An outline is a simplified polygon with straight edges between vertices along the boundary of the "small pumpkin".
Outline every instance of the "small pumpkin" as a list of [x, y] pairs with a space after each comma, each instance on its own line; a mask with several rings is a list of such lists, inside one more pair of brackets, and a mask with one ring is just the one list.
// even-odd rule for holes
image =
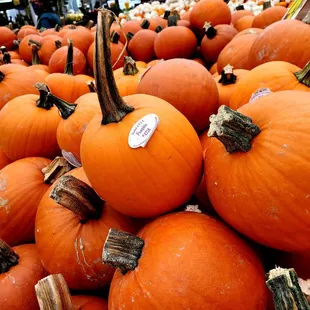
[[26, 27], [28, 28], [22, 27], [21, 28], [18, 32], [17, 34], [17, 38], [18, 40], [22, 40], [25, 36], [33, 34], [38, 34], [38, 30], [35, 28], [34, 28]]
[[251, 15], [247, 15], [239, 19], [238, 20], [235, 24], [234, 26], [238, 32], [242, 31], [246, 29], [248, 29], [256, 26], [253, 26], [253, 22], [255, 17]]
[[282, 19], [286, 13], [287, 9], [281, 6], [274, 6], [262, 11], [261, 13], [256, 16], [255, 17], [252, 24], [252, 27], [256, 28], [260, 28], [264, 29], [268, 26]]
[[11, 59], [11, 55], [7, 52], [5, 52], [5, 54], [4, 52], [0, 61], [0, 63], [1, 65], [6, 64], [16, 64], [28, 67], [28, 64], [21, 59]]
[[0, 27], [0, 46], [5, 46], [8, 50], [12, 50], [14, 46], [14, 40], [18, 39], [17, 38], [14, 32], [8, 28], [6, 27]]
[[241, 18], [245, 16], [252, 16], [254, 15], [253, 12], [252, 12], [248, 10], [240, 10], [232, 12], [231, 17], [231, 23], [234, 27], [236, 23], [240, 18]]
[[39, 34], [31, 34], [24, 37], [19, 44], [19, 53], [22, 59], [29, 64], [33, 63], [32, 62], [32, 47], [30, 43], [29, 45], [29, 40], [31, 43], [31, 41], [35, 42], [39, 45], [41, 44], [42, 38]]
[[[113, 25], [111, 28], [111, 35], [113, 31], [118, 30], [119, 37], [119, 41], [124, 45], [126, 43], [126, 39], [125, 36], [126, 34], [126, 37], [128, 33], [136, 34], [139, 31], [143, 29], [139, 23], [138, 21], [132, 20], [128, 20], [130, 21], [126, 21], [122, 26], [122, 30], [120, 30], [120, 27], [113, 24]], [[115, 27], [117, 28], [113, 28], [113, 26]], [[123, 34], [125, 33], [125, 35]]]
[[263, 30], [263, 29], [258, 28], [254, 28], [250, 27], [252, 28], [245, 29], [237, 33], [235, 37], [233, 38], [237, 38], [244, 35], [253, 34], [258, 34], [264, 31]]

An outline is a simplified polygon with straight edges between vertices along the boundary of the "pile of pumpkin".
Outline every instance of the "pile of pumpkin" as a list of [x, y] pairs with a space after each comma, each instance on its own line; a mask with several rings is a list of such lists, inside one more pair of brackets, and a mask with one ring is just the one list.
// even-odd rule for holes
[[[197, 3], [189, 15], [181, 19], [174, 13], [142, 22], [128, 21], [120, 28], [111, 12], [104, 10], [98, 12], [98, 27], [67, 26], [38, 33], [32, 26], [25, 26], [16, 33], [0, 26], [1, 59], [0, 76], [0, 301], [2, 309], [221, 309], [260, 310], [267, 309], [310, 309], [308, 302], [310, 270], [310, 206], [309, 202], [310, 152], [310, 26], [298, 20], [281, 20], [287, 8], [278, 7], [268, 8], [256, 17], [243, 10], [232, 13], [223, 0], [203, 0]], [[276, 265], [294, 269], [273, 269]]]

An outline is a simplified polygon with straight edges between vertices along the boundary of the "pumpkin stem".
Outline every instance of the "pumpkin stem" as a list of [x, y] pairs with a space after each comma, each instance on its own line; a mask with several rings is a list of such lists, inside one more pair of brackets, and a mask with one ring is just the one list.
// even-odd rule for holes
[[28, 46], [29, 46], [35, 45], [39, 51], [40, 47], [41, 49], [42, 44], [35, 40], [31, 39], [29, 39], [28, 42]]
[[269, 272], [268, 277], [266, 284], [273, 294], [273, 298], [275, 307], [275, 310], [296, 310], [294, 309], [303, 310], [310, 310], [310, 305], [309, 305], [306, 297], [302, 291], [300, 287], [297, 275], [294, 269], [289, 269], [275, 268]]
[[208, 137], [214, 137], [221, 141], [226, 148], [227, 152], [232, 153], [237, 151], [248, 152], [251, 148], [251, 141], [254, 137], [260, 133], [259, 127], [252, 123], [252, 120], [248, 117], [222, 104], [218, 110], [218, 115], [210, 115], [210, 125], [208, 133]]
[[73, 75], [73, 44], [71, 39], [68, 39], [68, 46], [67, 57], [65, 69], [64, 73], [69, 75]]
[[188, 205], [186, 206], [184, 211], [189, 212], [201, 213], [203, 212], [199, 209], [199, 205]]
[[263, 4], [263, 10], [265, 10], [271, 7], [271, 2], [269, 1], [265, 1]]
[[56, 40], [55, 43], [56, 48], [58, 49], [62, 46], [62, 42], [60, 40]]
[[3, 72], [0, 71], [0, 83], [4, 80], [5, 76]]
[[134, 270], [138, 265], [139, 258], [141, 257], [143, 246], [144, 248], [144, 240], [134, 235], [121, 231], [111, 228], [109, 232], [106, 240], [104, 246], [102, 258], [104, 263], [111, 266], [115, 268], [119, 268], [122, 274], [126, 274], [130, 270]]
[[305, 24], [310, 24], [310, 11], [308, 11], [308, 12], [304, 18], [303, 18], [302, 22], [307, 23]]
[[55, 182], [55, 181], [66, 173], [73, 169], [73, 166], [63, 157], [57, 156], [49, 165], [41, 170], [44, 175], [44, 182], [47, 183], [51, 184]]
[[91, 20], [89, 20], [86, 26], [85, 27], [85, 28], [90, 30], [93, 26], [94, 24], [95, 23]]
[[217, 34], [217, 30], [212, 26], [211, 22], [205, 22], [204, 27], [203, 27], [205, 31], [205, 35], [206, 35], [208, 39], [213, 39]]
[[125, 56], [123, 71], [124, 75], [136, 75], [139, 71], [136, 65], [136, 63], [133, 59], [133, 58], [129, 56]]
[[50, 194], [50, 198], [51, 198], [64, 207], [70, 210], [74, 213], [79, 217], [80, 223], [85, 223], [91, 219], [99, 219], [101, 214], [102, 207], [104, 202], [90, 186], [84, 182], [78, 179], [71, 175], [66, 175], [68, 176], [63, 176], [58, 180], [57, 184], [54, 188]]
[[2, 54], [6, 53], [7, 51], [6, 47], [5, 46], [1, 46], [0, 49]]
[[8, 64], [12, 63], [11, 60], [11, 55], [7, 52], [6, 51], [3, 55], [3, 56], [2, 60], [4, 64]]
[[170, 15], [168, 18], [168, 27], [177, 26], [178, 19], [177, 18], [175, 15]]
[[51, 94], [49, 96], [52, 98], [53, 102], [53, 103], [58, 109], [62, 118], [65, 119], [69, 118], [69, 116], [73, 114], [77, 105], [78, 104], [72, 104]]
[[96, 92], [97, 91], [95, 83], [95, 81], [89, 81], [87, 84], [90, 91], [91, 92]]
[[36, 44], [31, 44], [32, 52], [32, 65], [36, 65], [40, 64], [40, 58], [38, 52], [38, 48]]
[[178, 20], [182, 19], [181, 18], [177, 10], [173, 10], [171, 13], [171, 15], [175, 16], [177, 19]]
[[304, 68], [299, 71], [298, 71], [295, 73], [294, 74], [299, 82], [309, 87], [310, 87], [310, 61], [309, 61]]
[[59, 32], [61, 28], [62, 27], [58, 24], [57, 23], [54, 29], [56, 32]]
[[73, 310], [74, 308], [72, 302], [71, 297], [68, 286], [63, 277], [62, 274], [53, 274], [55, 275], [50, 275], [38, 281], [38, 282], [35, 286], [35, 290], [40, 310]]
[[112, 43], [117, 44], [119, 40], [120, 36], [117, 32], [113, 30], [111, 35], [111, 39], [110, 37]]
[[226, 65], [222, 71], [220, 80], [218, 82], [222, 84], [223, 85], [235, 84], [237, 77], [233, 72], [233, 66], [229, 65]]
[[103, 117], [102, 122], [103, 125], [111, 123], [116, 123], [122, 120], [126, 115], [134, 110], [134, 108], [127, 105], [123, 100], [119, 93], [114, 79], [113, 70], [111, 62], [110, 35], [110, 28], [114, 20], [114, 17], [110, 11], [106, 10], [98, 10], [98, 19], [97, 30], [95, 40], [95, 48], [94, 53], [95, 57], [94, 66], [94, 73], [97, 90], [98, 98], [102, 112]]
[[171, 12], [168, 10], [167, 9], [164, 13], [163, 19], [168, 20], [169, 15], [170, 17]]
[[2, 240], [0, 238], [0, 274], [2, 274], [9, 271], [11, 267], [12, 267], [18, 264], [19, 260], [19, 256], [15, 253], [11, 247]]
[[163, 29], [164, 28], [160, 25], [156, 27], [155, 30], [156, 33], [160, 33]]
[[150, 22], [146, 19], [144, 19], [140, 26], [144, 29], [148, 29], [150, 25]]
[[245, 10], [244, 6], [242, 4], [238, 5], [235, 9], [237, 11], [241, 10]]
[[37, 101], [37, 107], [43, 108], [47, 110], [49, 110], [53, 105], [53, 99], [51, 95], [50, 91], [47, 85], [43, 83], [36, 83], [35, 86], [38, 90], [40, 94], [40, 96], [38, 100]]
[[129, 31], [126, 35], [127, 39], [130, 41], [134, 36], [134, 34], [130, 32]]

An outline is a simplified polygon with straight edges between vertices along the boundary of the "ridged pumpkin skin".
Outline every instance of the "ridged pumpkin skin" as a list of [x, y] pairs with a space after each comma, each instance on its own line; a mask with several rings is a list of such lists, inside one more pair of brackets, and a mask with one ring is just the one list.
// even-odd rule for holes
[[239, 32], [249, 28], [253, 27], [254, 16], [249, 15], [241, 18], [236, 22], [234, 26]]
[[218, 107], [218, 92], [214, 80], [208, 70], [203, 67], [199, 64], [191, 60], [181, 59], [172, 59], [167, 61], [160, 63], [145, 73], [138, 86], [137, 93], [142, 93], [158, 97], [170, 103], [186, 117], [197, 131], [201, 131], [207, 127], [209, 123], [209, 116], [217, 111]]
[[300, 68], [292, 64], [286, 62], [278, 61], [273, 61], [261, 65], [251, 70], [249, 74], [239, 83], [231, 97], [229, 105], [232, 109], [237, 109], [243, 105], [248, 103], [251, 98], [252, 94], [256, 91], [261, 88], [269, 88], [273, 92], [285, 90], [297, 90], [306, 91], [310, 92], [310, 88], [307, 86], [299, 82], [294, 73], [300, 70]]
[[220, 24], [230, 24], [231, 20], [231, 13], [228, 5], [224, 2], [220, 0], [205, 0], [197, 2], [193, 8], [190, 14], [190, 23], [193, 28], [199, 32], [203, 33], [203, 27], [206, 22], [211, 22], [213, 26]]
[[[101, 257], [103, 245], [111, 227], [132, 233], [136, 233], [136, 228], [133, 220], [119, 213], [106, 203], [103, 207], [100, 219], [90, 219], [86, 223], [81, 224], [77, 215], [57, 203], [49, 197], [50, 193], [57, 183], [57, 180], [44, 195], [39, 205], [36, 217], [35, 226], [35, 238], [40, 258], [45, 268], [50, 274], [61, 273], [67, 283], [69, 288], [80, 290], [93, 290], [102, 288], [108, 286], [113, 276], [114, 269], [102, 263]], [[90, 185], [90, 184], [82, 168], [72, 170], [68, 173]]]
[[6, 27], [0, 27], [0, 45], [3, 46], [4, 46], [9, 50], [13, 49], [14, 45], [13, 41], [17, 38], [13, 31]]
[[234, 26], [239, 19], [245, 16], [251, 16], [255, 15], [250, 11], [246, 10], [238, 10], [240, 11], [236, 11], [232, 12], [231, 17], [231, 24]]
[[16, 97], [28, 94], [40, 94], [37, 90], [33, 85], [44, 80], [38, 73], [32, 71], [21, 65], [13, 64], [7, 64], [0, 66], [0, 70], [4, 75], [4, 79], [0, 83], [0, 109], [2, 109], [5, 104]]
[[281, 6], [274, 6], [264, 10], [254, 18], [252, 26], [256, 28], [260, 28], [264, 29], [268, 26], [275, 22], [281, 20], [286, 13], [287, 9]]
[[45, 277], [47, 275], [40, 261], [37, 250], [36, 245], [32, 244], [26, 244], [18, 246], [12, 248], [15, 253], [19, 256], [19, 261], [18, 265], [14, 266], [7, 272], [0, 275], [1, 290], [0, 291], [0, 302], [3, 309], [17, 310], [24, 309], [39, 310], [39, 307], [34, 288], [38, 281]]
[[58, 144], [61, 149], [72, 153], [80, 162], [80, 146], [83, 134], [88, 124], [95, 115], [100, 113], [100, 108], [98, 100], [96, 93], [89, 93], [80, 97], [75, 103], [77, 106], [73, 114], [66, 119], [62, 119], [59, 124], [57, 130], [57, 140]]
[[118, 270], [114, 275], [109, 294], [109, 310], [128, 309], [146, 309], [159, 310], [190, 309], [197, 310], [201, 309], [216, 310], [232, 309], [249, 310], [266, 310], [266, 289], [263, 269], [259, 260], [249, 246], [244, 242], [224, 224], [209, 216], [193, 212], [183, 212], [163, 216], [155, 220], [142, 229], [138, 236], [144, 240], [145, 244], [137, 268], [123, 276]]
[[287, 61], [300, 67], [304, 67], [310, 59], [310, 32], [309, 30], [310, 26], [298, 20], [281, 20], [269, 26], [260, 34], [258, 36], [249, 53], [249, 61], [252, 69], [253, 68], [263, 63], [273, 61]]
[[221, 142], [214, 138], [210, 138], [205, 153], [205, 171], [207, 190], [212, 204], [220, 216], [231, 226], [246, 236], [266, 246], [286, 251], [303, 251], [310, 250], [310, 214], [308, 177], [310, 173], [310, 146], [308, 135], [310, 128], [310, 93], [298, 91], [281, 91], [260, 98], [249, 104], [243, 106], [237, 111], [251, 118], [261, 131], [251, 142], [252, 149], [246, 153], [240, 152], [229, 154]]
[[59, 154], [59, 149], [57, 144], [56, 135], [57, 126], [61, 120], [56, 107], [53, 107], [49, 110], [37, 107], [37, 101], [40, 97], [36, 95], [25, 95], [15, 98], [8, 103], [7, 103], [0, 112], [0, 147], [5, 154], [13, 161], [19, 159], [27, 157], [38, 156], [53, 159]]
[[11, 160], [5, 155], [1, 149], [0, 150], [0, 170], [2, 169], [10, 163], [11, 163]]
[[223, 48], [232, 40], [234, 36], [238, 33], [236, 29], [230, 25], [218, 25], [214, 27], [216, 29], [217, 33], [212, 39], [209, 39], [205, 34], [201, 43], [201, 52], [206, 62], [210, 63], [212, 64], [216, 62], [219, 55]]
[[[86, 129], [83, 136], [81, 146], [81, 158], [86, 174], [97, 193], [107, 201], [117, 210], [125, 214], [136, 217], [152, 217], [177, 208], [189, 199], [200, 182], [202, 165], [202, 152], [200, 142], [193, 128], [184, 116], [173, 107], [162, 99], [147, 95], [138, 94], [124, 97], [124, 101], [136, 109], [124, 117], [121, 122], [101, 125], [101, 116], [95, 116]], [[136, 122], [149, 113], [155, 113], [159, 118], [159, 124], [145, 148], [132, 149], [128, 144], [128, 136], [131, 129]], [[107, 183], [101, 180], [110, 180]]]
[[76, 296], [71, 296], [72, 302], [74, 309], [75, 310], [108, 310], [108, 302], [104, 299], [96, 296], [78, 295], [74, 295]]
[[44, 183], [44, 175], [41, 170], [49, 165], [50, 160], [44, 158], [34, 157], [29, 157], [14, 162], [8, 165], [0, 171], [0, 239], [12, 246], [33, 242], [34, 238], [34, 224], [37, 207], [42, 197], [49, 187], [49, 184]]

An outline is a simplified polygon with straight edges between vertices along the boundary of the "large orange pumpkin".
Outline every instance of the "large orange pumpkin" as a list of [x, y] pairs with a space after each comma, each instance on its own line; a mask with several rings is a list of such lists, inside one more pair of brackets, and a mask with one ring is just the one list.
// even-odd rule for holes
[[275, 22], [281, 20], [286, 13], [287, 9], [281, 6], [274, 6], [262, 11], [261, 13], [256, 16], [255, 17], [252, 24], [252, 27], [258, 28], [262, 28], [263, 29]]
[[109, 285], [113, 275], [114, 269], [102, 263], [101, 258], [102, 250], [102, 246], [107, 236], [110, 227], [117, 227], [129, 232], [135, 233], [137, 229], [135, 222], [131, 219], [117, 212], [109, 205], [103, 202], [89, 185], [90, 184], [82, 168], [78, 168], [73, 170], [55, 182], [49, 190], [44, 195], [39, 205], [36, 217], [35, 226], [35, 237], [39, 255], [46, 270], [50, 273], [61, 273], [71, 289], [88, 290], [98, 289]]
[[310, 128], [310, 93], [301, 91], [280, 91], [257, 99], [250, 104], [245, 105], [238, 109], [238, 113], [224, 106], [220, 108], [218, 115], [213, 117], [210, 125], [209, 136], [216, 137], [220, 140], [210, 138], [206, 147], [205, 158], [205, 174], [208, 193], [212, 204], [221, 217], [230, 225], [246, 236], [266, 246], [287, 251], [305, 251], [310, 249], [310, 214], [308, 178], [310, 171], [310, 146], [308, 135]]
[[233, 109], [237, 109], [250, 101], [253, 94], [259, 89], [266, 88], [273, 92], [284, 90], [295, 90], [310, 91], [310, 63], [302, 70], [296, 66], [287, 62], [277, 61], [273, 61], [261, 65], [251, 70], [249, 74], [237, 85], [230, 99], [229, 106]]
[[[142, 94], [127, 96], [122, 99], [117, 90], [113, 76], [109, 47], [110, 43], [109, 30], [113, 20], [113, 15], [108, 11], [99, 12], [95, 47], [96, 63], [95, 74], [98, 96], [103, 115], [94, 117], [85, 130], [81, 145], [81, 160], [87, 176], [98, 194], [112, 204], [115, 209], [125, 214], [138, 217], [152, 217], [176, 208], [189, 199], [200, 182], [202, 153], [199, 139], [193, 128], [185, 117], [167, 102], [159, 98]], [[138, 146], [142, 145], [133, 138], [141, 130], [131, 132], [133, 126], [140, 126], [143, 117], [147, 117], [153, 121], [150, 129], [146, 126], [142, 126], [142, 133], [145, 128], [144, 134], [153, 134], [147, 141], [142, 141], [143, 148]], [[122, 188], [122, 195], [119, 194], [119, 188]], [[192, 64], [202, 67], [194, 62]]]
[[10, 163], [11, 163], [11, 160], [5, 155], [1, 149], [0, 150], [0, 170], [2, 169]]
[[10, 28], [4, 27], [0, 27], [0, 46], [4, 46], [9, 50], [13, 49], [14, 45], [14, 40], [18, 39], [17, 38], [14, 32], [9, 29]]
[[[177, 309], [200, 309], [217, 310], [221, 309], [260, 310], [266, 310], [267, 294], [264, 272], [260, 261], [251, 248], [223, 223], [209, 216], [194, 212], [188, 211], [166, 215], [158, 218], [142, 229], [136, 237], [112, 229], [104, 246], [103, 257], [104, 262], [109, 263], [120, 269], [115, 272], [109, 294], [109, 310], [128, 309], [133, 309], [133, 304], [136, 309], [172, 310]], [[123, 239], [133, 245], [125, 255]], [[120, 257], [125, 258], [121, 263]], [[125, 257], [130, 255], [130, 260]]]

